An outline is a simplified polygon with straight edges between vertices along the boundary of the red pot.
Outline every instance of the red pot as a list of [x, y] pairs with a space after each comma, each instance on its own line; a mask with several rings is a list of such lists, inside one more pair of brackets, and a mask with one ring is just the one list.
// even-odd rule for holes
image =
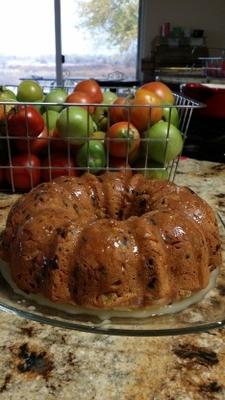
[[193, 83], [190, 83], [183, 85], [182, 90], [184, 95], [191, 98], [204, 103], [207, 107], [196, 110], [196, 112], [200, 116], [204, 117], [211, 118], [225, 119], [225, 84], [207, 84]]

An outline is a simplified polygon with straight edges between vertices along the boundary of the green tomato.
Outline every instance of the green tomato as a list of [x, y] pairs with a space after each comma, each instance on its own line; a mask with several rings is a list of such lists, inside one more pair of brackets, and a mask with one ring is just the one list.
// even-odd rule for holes
[[106, 133], [103, 131], [94, 131], [91, 135], [91, 139], [92, 137], [96, 139], [97, 139], [103, 143], [104, 143]]
[[58, 118], [59, 114], [57, 111], [51, 110], [47, 110], [49, 111], [45, 111], [42, 115], [43, 119], [44, 119], [45, 125], [49, 131], [53, 130], [56, 126], [56, 122]]
[[101, 142], [94, 140], [90, 140], [81, 146], [81, 147], [78, 152], [77, 157], [77, 163], [79, 167], [84, 168], [90, 168], [90, 172], [95, 174], [102, 170], [105, 166], [106, 162], [105, 150], [104, 146]]
[[77, 144], [81, 144], [85, 142], [85, 138], [90, 137], [94, 131], [94, 127], [92, 118], [86, 109], [82, 108], [78, 106], [71, 106], [63, 109], [59, 115], [57, 120], [56, 127], [60, 135], [63, 138], [70, 141], [72, 143]]
[[177, 108], [173, 108], [165, 107], [163, 109], [163, 119], [168, 122], [172, 123], [174, 126], [178, 128], [179, 126], [180, 121], [179, 118], [179, 114]]
[[168, 180], [169, 178], [169, 174], [167, 170], [148, 170], [147, 173], [146, 177], [150, 179], [151, 179]]
[[[4, 119], [3, 120], [6, 118], [7, 114], [14, 106], [14, 103], [16, 103], [16, 97], [14, 93], [10, 90], [2, 86], [0, 86], [0, 102], [12, 102], [13, 104], [11, 105], [5, 105], [1, 104], [0, 107], [0, 113], [1, 117], [0, 119]], [[1, 132], [0, 134], [1, 136]]]
[[93, 124], [94, 132], [97, 131], [98, 131], [98, 127], [96, 122], [94, 121], [96, 120], [93, 120]]
[[98, 130], [105, 131], [107, 131], [108, 127], [108, 116], [109, 112], [108, 110], [108, 106], [102, 106], [98, 107], [98, 105], [96, 108], [93, 116], [95, 124], [97, 124]]
[[102, 105], [97, 107], [96, 108], [94, 114], [94, 120], [99, 130], [106, 131], [108, 128], [109, 111], [109, 107], [108, 106], [114, 103], [114, 102], [118, 97], [115, 93], [109, 90], [106, 90], [103, 94], [103, 98]]
[[45, 108], [44, 108], [43, 104], [35, 104], [35, 101], [33, 104], [32, 102], [32, 106], [36, 109], [42, 114], [45, 112]]
[[110, 105], [114, 103], [114, 102], [118, 97], [115, 93], [108, 89], [109, 90], [104, 91], [103, 95], [103, 99], [102, 103], [106, 105]]
[[24, 80], [19, 84], [17, 92], [17, 99], [18, 101], [27, 102], [38, 102], [43, 100], [43, 91], [39, 83], [33, 80]]
[[160, 121], [151, 126], [145, 133], [145, 138], [149, 139], [146, 143], [148, 154], [149, 159], [161, 163], [167, 163], [173, 160], [181, 153], [183, 146], [183, 138], [181, 133], [175, 126], [171, 124], [169, 126], [168, 122], [160, 120]]
[[156, 170], [158, 169], [152, 170], [144, 169], [142, 170], [138, 170], [137, 172], [142, 174], [148, 179], [168, 180], [169, 178], [169, 174], [167, 170]]
[[62, 103], [65, 103], [65, 101], [68, 95], [65, 89], [61, 88], [56, 88], [52, 90], [45, 96], [44, 102], [47, 103], [57, 103], [61, 104], [56, 106], [55, 105], [51, 105], [45, 107], [49, 110], [53, 110], [59, 112], [61, 111], [63, 107]]
[[0, 101], [8, 101], [15, 100], [16, 102], [16, 96], [13, 91], [2, 86], [0, 86]]
[[148, 165], [147, 170], [145, 176], [150, 179], [168, 180], [169, 178], [169, 173], [167, 169], [165, 169], [163, 164], [158, 163], [154, 162], [150, 162]]
[[168, 171], [163, 164], [147, 160], [147, 165], [145, 165], [146, 163], [145, 157], [143, 157], [136, 162], [133, 167], [135, 172], [144, 175], [146, 178], [151, 179], [155, 179], [168, 180], [169, 178], [169, 173]]

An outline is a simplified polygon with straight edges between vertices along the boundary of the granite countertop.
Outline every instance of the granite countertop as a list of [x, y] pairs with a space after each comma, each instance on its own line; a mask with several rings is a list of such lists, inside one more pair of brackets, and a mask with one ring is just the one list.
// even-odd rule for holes
[[[0, 400], [58, 400], [62, 399], [91, 400], [178, 400], [225, 399], [225, 328], [210, 331], [206, 333], [153, 338], [125, 337], [82, 333], [49, 326], [26, 320], [0, 311], [0, 346], [1, 350], [0, 373]], [[225, 165], [221, 164], [185, 159], [180, 162], [176, 178], [177, 183], [188, 185], [215, 207], [219, 207], [221, 211], [225, 216]], [[0, 228], [4, 226], [4, 222], [10, 206], [15, 200], [17, 196], [0, 195]]]

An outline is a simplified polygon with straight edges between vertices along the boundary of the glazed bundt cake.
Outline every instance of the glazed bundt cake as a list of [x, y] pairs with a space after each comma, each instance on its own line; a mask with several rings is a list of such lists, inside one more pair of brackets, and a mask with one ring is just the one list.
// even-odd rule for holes
[[20, 198], [10, 210], [2, 240], [2, 257], [9, 265], [12, 280], [24, 293], [39, 294], [56, 303], [72, 304], [90, 309], [127, 309], [131, 310], [144, 309], [154, 305], [170, 304], [185, 298], [207, 287], [211, 272], [221, 266], [221, 254], [219, 232], [214, 212], [207, 203], [187, 187], [180, 187], [170, 182], [146, 179], [143, 175], [106, 172], [98, 177], [87, 173], [79, 177], [60, 177], [51, 182], [41, 184]]

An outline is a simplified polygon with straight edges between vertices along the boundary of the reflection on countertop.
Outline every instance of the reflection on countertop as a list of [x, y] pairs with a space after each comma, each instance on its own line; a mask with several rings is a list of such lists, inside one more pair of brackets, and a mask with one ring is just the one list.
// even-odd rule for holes
[[225, 140], [224, 119], [208, 118], [200, 118], [197, 116], [193, 115], [189, 125], [188, 134], [184, 145], [183, 154], [185, 156], [200, 160], [205, 160], [215, 162], [225, 163]]

